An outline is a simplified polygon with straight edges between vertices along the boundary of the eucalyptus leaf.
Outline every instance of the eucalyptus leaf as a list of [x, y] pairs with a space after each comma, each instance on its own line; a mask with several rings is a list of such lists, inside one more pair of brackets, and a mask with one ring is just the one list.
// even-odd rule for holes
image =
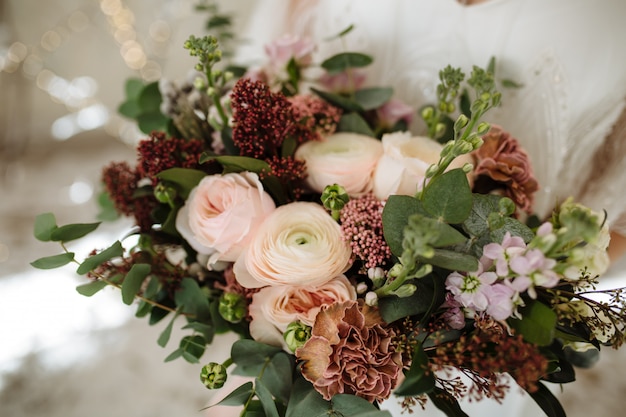
[[364, 110], [359, 103], [358, 103], [352, 98], [339, 94], [324, 91], [313, 88], [311, 89], [314, 93], [329, 103], [334, 105], [348, 112], [363, 112]]
[[36, 268], [41, 269], [52, 269], [60, 267], [65, 265], [73, 261], [75, 253], [70, 252], [66, 253], [40, 258], [30, 263], [30, 265]]
[[239, 172], [248, 171], [258, 173], [263, 171], [268, 172], [270, 171], [270, 167], [268, 163], [262, 160], [250, 157], [233, 155], [224, 155], [208, 157], [204, 161], [214, 160], [221, 164], [224, 168], [225, 172]]
[[261, 379], [268, 388], [274, 397], [286, 404], [287, 404], [292, 386], [292, 377], [294, 366], [292, 356], [288, 355], [284, 352], [280, 352], [275, 355], [272, 358], [265, 368]]
[[282, 351], [281, 348], [260, 343], [250, 339], [242, 339], [235, 342], [231, 349], [231, 357], [233, 361], [240, 369], [244, 375], [257, 375], [265, 364], [265, 362], [270, 360], [273, 356]]
[[252, 382], [246, 382], [234, 390], [220, 401], [217, 403], [207, 408], [209, 408], [217, 405], [232, 406], [237, 406], [244, 405], [254, 393], [253, 384]]
[[329, 58], [322, 62], [321, 66], [331, 74], [337, 74], [345, 71], [351, 68], [361, 68], [370, 65], [373, 61], [372, 57], [361, 53], [349, 52], [340, 53]]
[[34, 223], [34, 235], [38, 240], [46, 242], [51, 240], [51, 235], [53, 231], [57, 228], [56, 221], [55, 217], [53, 213], [44, 213], [36, 216]]
[[316, 391], [311, 383], [300, 377], [295, 382], [293, 386], [288, 406], [286, 412], [286, 417], [301, 417], [306, 415], [308, 417], [329, 417], [330, 402], [324, 400], [320, 393]]
[[211, 324], [202, 322], [192, 321], [183, 327], [183, 329], [191, 329], [201, 334], [205, 339], [207, 343], [211, 343], [215, 333], [215, 329]]
[[411, 296], [402, 298], [392, 295], [380, 298], [378, 302], [379, 310], [382, 317], [385, 322], [390, 323], [406, 317], [422, 315], [429, 311], [435, 303], [442, 304], [444, 296], [442, 291], [438, 291], [434, 281], [434, 276], [432, 274], [420, 279], [409, 281], [418, 288]]
[[566, 417], [566, 413], [562, 406], [558, 400], [554, 395], [545, 385], [538, 381], [537, 386], [537, 390], [533, 392], [529, 392], [529, 394], [533, 399], [545, 413], [547, 417]]
[[462, 223], [469, 217], [472, 207], [472, 193], [465, 173], [460, 168], [448, 171], [433, 179], [425, 188], [423, 192], [422, 199], [424, 207], [431, 215], [448, 223], [453, 224], [458, 224]]
[[255, 390], [256, 394], [260, 401], [263, 407], [266, 417], [280, 417], [272, 396], [272, 395], [264, 383], [256, 377], [255, 384]]
[[165, 347], [169, 341], [173, 327], [174, 322], [179, 314], [175, 314], [172, 318], [168, 324], [164, 329], [159, 336], [157, 340], [157, 344], [162, 347]]
[[209, 303], [208, 298], [204, 291], [200, 288], [198, 284], [194, 279], [186, 277], [181, 280], [179, 289], [175, 292], [174, 297], [176, 303], [183, 313], [193, 315], [196, 319], [200, 321], [209, 319], [211, 314], [209, 308]]
[[134, 100], [138, 99], [144, 87], [144, 82], [141, 80], [143, 79], [131, 77], [126, 80], [124, 88], [126, 97], [128, 99], [134, 99]]
[[367, 122], [364, 120], [362, 116], [355, 112], [350, 113], [344, 113], [341, 117], [338, 126], [338, 132], [350, 132], [365, 135], [370, 137], [374, 137], [375, 133], [371, 129]]
[[417, 213], [422, 214], [425, 212], [419, 200], [411, 196], [395, 195], [390, 195], [383, 210], [382, 218], [384, 237], [393, 254], [399, 257], [402, 255], [403, 249], [402, 243], [404, 238], [404, 229], [408, 222], [408, 218], [412, 215]]
[[435, 249], [433, 258], [419, 258], [422, 262], [450, 270], [470, 272], [476, 271], [478, 268], [478, 259], [474, 256], [453, 250], [439, 249]]
[[360, 105], [362, 109], [366, 110], [370, 110], [377, 109], [390, 100], [393, 95], [393, 89], [386, 87], [373, 87], [371, 88], [367, 88], [361, 89], [355, 92], [354, 96], [354, 100]]
[[122, 245], [120, 241], [116, 241], [115, 243], [108, 248], [84, 260], [78, 268], [76, 272], [80, 275], [83, 275], [94, 269], [98, 266], [107, 261], [115, 257], [119, 257], [123, 255], [123, 249]]
[[331, 400], [332, 410], [336, 412], [340, 415], [351, 416], [361, 415], [361, 413], [375, 412], [379, 410], [371, 403], [363, 398], [354, 395], [346, 394], [336, 394]]
[[180, 341], [179, 348], [183, 351], [182, 355], [184, 359], [191, 363], [198, 363], [200, 358], [204, 354], [206, 347], [206, 341], [203, 336], [199, 335], [184, 336]]
[[555, 329], [557, 322], [557, 314], [547, 306], [539, 301], [533, 300], [519, 310], [522, 316], [522, 319], [511, 318], [506, 322], [518, 333], [523, 335], [524, 339], [528, 342], [536, 344], [539, 346], [548, 346], [554, 341]]
[[164, 362], [169, 362], [174, 360], [182, 356], [184, 352], [182, 349], [178, 348], [167, 356], [164, 360]]
[[136, 119], [141, 113], [141, 109], [137, 100], [128, 100], [119, 105], [118, 110], [117, 108], [118, 113], [130, 119]]
[[162, 101], [162, 97], [161, 93], [159, 89], [158, 81], [154, 81], [144, 86], [139, 93], [137, 97], [138, 103], [143, 113], [152, 112], [160, 112], [160, 106]]
[[141, 112], [136, 118], [137, 124], [142, 133], [149, 134], [155, 131], [162, 131], [166, 130], [168, 123], [169, 119], [157, 110], [146, 112]]
[[67, 242], [78, 239], [88, 234], [97, 229], [97, 227], [102, 223], [97, 222], [95, 223], [82, 223], [70, 224], [58, 227], [51, 232], [50, 239], [53, 241]]
[[134, 264], [125, 277], [121, 287], [122, 299], [125, 304], [130, 305], [141, 288], [143, 281], [150, 272], [151, 268], [150, 264]]
[[108, 285], [105, 281], [97, 280], [86, 284], [82, 284], [76, 287], [78, 293], [84, 296], [90, 297], [97, 293]]

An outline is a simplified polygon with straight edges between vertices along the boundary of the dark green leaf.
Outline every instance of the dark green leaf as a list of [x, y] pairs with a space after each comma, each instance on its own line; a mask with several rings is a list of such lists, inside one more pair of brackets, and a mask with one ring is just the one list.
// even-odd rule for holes
[[140, 107], [143, 113], [152, 112], [158, 112], [160, 115], [160, 107], [162, 100], [160, 89], [159, 91], [158, 81], [147, 84], [139, 93], [137, 99]]
[[518, 89], [523, 87], [524, 85], [513, 80], [509, 79], [503, 79], [501, 82], [503, 87], [507, 88], [511, 88]]
[[365, 120], [357, 113], [353, 112], [354, 113], [345, 113], [341, 116], [337, 130], [341, 132], [349, 132], [361, 134], [372, 137], [376, 136]]
[[141, 131], [146, 134], [150, 134], [154, 131], [163, 131], [167, 128], [168, 122], [168, 118], [163, 115], [160, 111], [156, 110], [155, 111], [143, 112], [139, 114], [136, 118], [138, 126]]
[[207, 320], [210, 316], [209, 303], [208, 298], [204, 291], [199, 286], [195, 280], [191, 278], [183, 278], [180, 284], [180, 288], [176, 291], [174, 299], [177, 305], [181, 310], [184, 313], [193, 315], [198, 321]]
[[254, 393], [253, 384], [252, 382], [247, 382], [234, 390], [223, 399], [217, 403], [211, 406], [219, 405], [230, 406], [235, 406], [244, 405], [248, 400]]
[[364, 67], [372, 63], [373, 59], [368, 55], [352, 52], [346, 52], [344, 53], [340, 53], [329, 58], [322, 62], [321, 66], [331, 74], [337, 74], [345, 71], [350, 68], [359, 68]]
[[84, 260], [82, 264], [78, 267], [77, 272], [79, 275], [83, 275], [87, 273], [103, 263], [113, 258], [122, 256], [123, 252], [123, 248], [121, 242], [116, 241], [113, 245], [106, 249]]
[[435, 217], [451, 224], [458, 224], [464, 222], [470, 214], [472, 207], [472, 195], [466, 175], [462, 169], [453, 169], [435, 178], [428, 184], [424, 190], [422, 200], [425, 210]]
[[198, 170], [186, 168], [171, 168], [160, 172], [155, 176], [162, 180], [177, 185], [176, 189], [185, 200], [193, 188], [197, 186], [202, 179], [208, 175], [205, 172]]
[[402, 298], [398, 297], [394, 295], [380, 298], [379, 301], [379, 309], [382, 317], [385, 322], [390, 323], [403, 318], [411, 316], [422, 315], [431, 309], [435, 305], [443, 303], [443, 292], [436, 290], [434, 279], [434, 275], [431, 274], [423, 278], [411, 281], [418, 288], [411, 296]]
[[428, 395], [430, 399], [436, 407], [442, 411], [449, 417], [470, 417], [461, 409], [457, 400], [451, 395], [448, 392], [436, 387], [435, 387], [433, 391], [429, 392]]
[[74, 260], [74, 253], [69, 252], [67, 253], [40, 258], [30, 263], [30, 265], [36, 268], [41, 269], [52, 269], [60, 267], [66, 265]]
[[379, 108], [391, 98], [393, 94], [393, 89], [384, 87], [374, 87], [372, 88], [367, 88], [359, 90], [355, 92], [354, 97], [355, 101], [365, 110], [371, 110]]
[[215, 329], [211, 324], [199, 322], [190, 322], [182, 328], [185, 329], [191, 329], [197, 332], [202, 334], [202, 335], [208, 343], [212, 343], [211, 342], [215, 333]]
[[57, 228], [56, 221], [55, 217], [53, 213], [44, 213], [36, 216], [34, 224], [34, 235], [38, 240], [46, 242], [51, 240], [51, 235], [53, 231]]
[[538, 301], [531, 301], [524, 307], [519, 310], [523, 319], [510, 318], [507, 322], [517, 333], [522, 334], [525, 340], [531, 343], [534, 343], [540, 346], [548, 346], [553, 342], [557, 320], [556, 313], [547, 306]]
[[257, 378], [255, 381], [255, 388], [256, 394], [260, 401], [263, 407], [266, 417], [280, 417], [272, 396], [270, 392], [263, 382]]
[[59, 227], [52, 231], [51, 236], [51, 240], [55, 241], [68, 242], [82, 237], [95, 230], [100, 224], [100, 221], [95, 223], [84, 223], [70, 224], [63, 226]]
[[119, 106], [117, 110], [119, 114], [128, 118], [135, 120], [141, 113], [141, 109], [137, 100], [128, 100], [124, 102]]
[[286, 413], [286, 417], [299, 417], [303, 416], [314, 417], [329, 417], [328, 411], [330, 407], [330, 403], [324, 400], [320, 393], [315, 390], [311, 383], [301, 377], [296, 380], [293, 386], [292, 391]]
[[98, 281], [93, 281], [89, 283], [80, 285], [76, 287], [78, 293], [84, 296], [91, 297], [109, 284], [103, 281], [97, 280]]
[[272, 357], [265, 370], [261, 379], [275, 397], [286, 405], [288, 401], [292, 385], [292, 377], [294, 365], [291, 357], [284, 352], [280, 352]]
[[365, 110], [353, 99], [346, 96], [334, 93], [324, 91], [313, 88], [311, 89], [314, 93], [326, 101], [348, 112], [361, 112]]
[[330, 37], [324, 39], [325, 41], [329, 41], [337, 39], [342, 37], [349, 33], [354, 29], [354, 25], [352, 24], [347, 27], [347, 28], [343, 30], [339, 33]]
[[490, 235], [493, 242], [502, 242], [504, 235], [508, 232], [513, 236], [519, 236], [527, 243], [534, 238], [534, 234], [530, 228], [516, 219], [509, 217], [504, 217], [504, 224], [502, 228], [492, 231]]
[[406, 373], [405, 378], [399, 387], [397, 387], [394, 393], [399, 396], [416, 396], [431, 392], [435, 386], [435, 379], [433, 371], [430, 369], [428, 364], [429, 360], [420, 343], [415, 348], [413, 353], [412, 362], [409, 371]]
[[268, 163], [262, 160], [250, 157], [231, 155], [224, 155], [222, 156], [208, 156], [201, 162], [205, 162], [210, 160], [214, 160], [221, 164], [224, 168], [224, 173], [233, 172], [239, 172], [248, 171], [258, 173], [263, 172], [261, 171], [269, 172], [270, 168]]
[[135, 296], [139, 291], [144, 280], [149, 273], [151, 268], [149, 264], [134, 264], [125, 277], [121, 287], [122, 299], [125, 304], [130, 305], [133, 301]]
[[337, 394], [331, 399], [332, 410], [336, 412], [340, 415], [351, 416], [361, 415], [361, 413], [366, 413], [379, 411], [372, 403], [358, 396], [346, 394]]
[[193, 335], [191, 336], [185, 336], [180, 342], [179, 348], [184, 352], [182, 354], [184, 359], [191, 363], [198, 363], [200, 357], [204, 354], [206, 347], [206, 341], [203, 336], [199, 335]]
[[566, 413], [558, 400], [554, 395], [545, 385], [539, 382], [537, 385], [538, 389], [534, 392], [528, 392], [533, 399], [540, 407], [545, 413], [547, 417], [566, 417]]
[[99, 193], [97, 201], [100, 209], [96, 218], [101, 221], [112, 221], [117, 220], [120, 216], [115, 207], [115, 205], [109, 194], [105, 191]]
[[388, 199], [383, 210], [382, 216], [384, 237], [393, 254], [398, 257], [402, 256], [403, 248], [402, 244], [404, 236], [404, 229], [408, 223], [408, 219], [411, 215], [419, 213], [423, 215], [424, 211], [419, 200], [411, 196], [391, 195]]
[[169, 355], [164, 359], [164, 362], [169, 362], [174, 360], [182, 356], [184, 352], [183, 349], [179, 348], [178, 348]]
[[125, 94], [127, 99], [138, 99], [141, 92], [144, 87], [143, 81], [139, 78], [128, 78], [125, 83]]
[[175, 314], [170, 321], [163, 331], [162, 331], [157, 340], [157, 344], [162, 347], [165, 347], [169, 341], [173, 327], [174, 322], [178, 316], [178, 314]]
[[268, 360], [278, 353], [283, 351], [281, 348], [264, 344], [248, 339], [242, 339], [235, 342], [231, 349], [231, 357], [233, 361], [238, 367], [240, 372], [245, 375], [257, 375]]

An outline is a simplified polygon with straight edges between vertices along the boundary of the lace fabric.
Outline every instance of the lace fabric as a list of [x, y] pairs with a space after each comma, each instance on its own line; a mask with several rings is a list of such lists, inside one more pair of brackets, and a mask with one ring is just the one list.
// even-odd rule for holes
[[[622, 190], [626, 182], [626, 130], [623, 123], [611, 130], [624, 108], [626, 95], [626, 48], [621, 44], [626, 37], [626, 27], [621, 20], [626, 16], [626, 3], [622, 0], [550, 0], [493, 0], [467, 7], [454, 0], [398, 0], [382, 2], [373, 0], [308, 0], [293, 2], [291, 7], [282, 8], [272, 0], [261, 1], [259, 10], [271, 13], [272, 25], [252, 26], [253, 38], [262, 43], [286, 31], [313, 36], [317, 40], [328, 38], [353, 24], [355, 30], [345, 39], [319, 43], [319, 58], [344, 50], [364, 51], [375, 57], [374, 64], [368, 70], [368, 84], [393, 86], [398, 97], [417, 108], [435, 101], [434, 88], [438, 81], [438, 71], [448, 64], [461, 67], [468, 74], [473, 65], [485, 66], [491, 57], [496, 57], [498, 79], [510, 79], [523, 86], [518, 89], [503, 89], [503, 106], [488, 114], [489, 120], [500, 125], [518, 138], [530, 155], [535, 173], [542, 187], [535, 208], [540, 215], [547, 215], [557, 202], [571, 195], [598, 210], [606, 209], [613, 227], [626, 234], [626, 195]], [[257, 21], [267, 23], [268, 15], [258, 14]], [[418, 123], [414, 130], [418, 133], [423, 129]]]

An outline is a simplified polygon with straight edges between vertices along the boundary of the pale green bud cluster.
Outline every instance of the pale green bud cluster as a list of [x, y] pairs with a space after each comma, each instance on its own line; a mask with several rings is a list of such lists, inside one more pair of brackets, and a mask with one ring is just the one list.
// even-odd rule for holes
[[200, 378], [203, 384], [209, 389], [218, 389], [222, 387], [225, 383], [227, 379], [227, 370], [224, 365], [212, 362], [203, 367], [201, 371]]
[[324, 207], [331, 211], [332, 217], [338, 221], [340, 212], [348, 201], [349, 201], [349, 197], [344, 187], [343, 186], [336, 184], [326, 186], [320, 198]]
[[236, 293], [225, 292], [220, 296], [218, 310], [223, 319], [231, 323], [239, 323], [247, 315], [247, 304], [244, 296]]
[[289, 324], [286, 330], [283, 334], [283, 337], [289, 349], [294, 352], [301, 347], [310, 339], [311, 335], [312, 328], [309, 326], [299, 321], [296, 321]]

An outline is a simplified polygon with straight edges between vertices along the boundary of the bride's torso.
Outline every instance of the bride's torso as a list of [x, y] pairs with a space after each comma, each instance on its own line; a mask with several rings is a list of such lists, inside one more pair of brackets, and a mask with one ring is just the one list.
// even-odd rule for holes
[[[281, 25], [278, 8], [267, 2], [270, 22], [260, 17], [265, 37], [255, 28], [255, 39], [263, 41], [287, 31], [308, 33], [319, 43], [318, 56], [322, 58], [342, 50], [366, 52], [376, 59], [368, 71], [368, 84], [394, 86], [397, 97], [416, 107], [434, 102], [439, 70], [449, 64], [470, 71], [473, 65], [486, 66], [492, 56], [496, 58], [498, 78], [516, 81], [522, 88], [501, 88], [504, 106], [488, 114], [489, 121], [499, 124], [518, 138], [529, 153], [542, 188], [535, 209], [545, 214], [557, 199], [577, 194], [582, 180], [590, 175], [591, 159], [621, 112], [626, 91], [626, 49], [621, 45], [626, 38], [626, 3], [622, 0], [492, 0], [467, 7], [454, 0], [397, 0], [393, 1], [361, 0], [299, 1], [286, 15]], [[320, 40], [338, 33], [352, 24], [355, 30], [341, 40], [326, 42]]]

